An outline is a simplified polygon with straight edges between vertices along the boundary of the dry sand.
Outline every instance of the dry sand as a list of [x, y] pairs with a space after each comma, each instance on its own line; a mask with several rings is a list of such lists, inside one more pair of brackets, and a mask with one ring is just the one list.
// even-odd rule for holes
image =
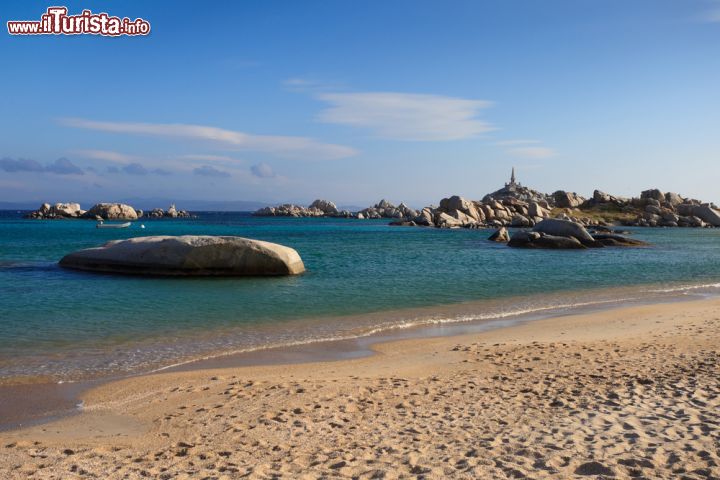
[[324, 478], [720, 478], [720, 300], [699, 301], [624, 308], [597, 313], [560, 317], [469, 336], [411, 340], [378, 345], [373, 357], [338, 362], [165, 373], [106, 384], [85, 394], [85, 413], [34, 428], [0, 434], [0, 478]]

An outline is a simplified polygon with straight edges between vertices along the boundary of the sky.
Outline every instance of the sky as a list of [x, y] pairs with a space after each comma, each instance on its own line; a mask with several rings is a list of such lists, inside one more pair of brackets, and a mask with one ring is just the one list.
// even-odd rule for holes
[[720, 0], [591, 1], [587, 0], [410, 0], [314, 1], [244, 0], [221, 2], [94, 2], [65, 2], [71, 15], [86, 9], [151, 22], [149, 36], [44, 35], [10, 36], [4, 24], [9, 20], [37, 20], [53, 2], [2, 1], [0, 128], [0, 201], [116, 201], [129, 198], [163, 198], [178, 202], [197, 200], [309, 203], [319, 197], [344, 205], [368, 206], [383, 198], [422, 208], [454, 193], [475, 200], [505, 184], [513, 165], [522, 184], [547, 192], [563, 189], [587, 196], [595, 189], [629, 197], [651, 187], [709, 201], [720, 201]]

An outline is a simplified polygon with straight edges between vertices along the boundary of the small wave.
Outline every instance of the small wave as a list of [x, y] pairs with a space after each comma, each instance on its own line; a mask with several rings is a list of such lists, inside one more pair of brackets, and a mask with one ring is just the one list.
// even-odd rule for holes
[[[260, 335], [240, 329], [226, 329], [213, 332], [202, 338], [180, 336], [126, 349], [121, 348], [109, 355], [113, 360], [89, 365], [82, 357], [65, 364], [65, 359], [35, 368], [58, 379], [58, 383], [69, 383], [90, 378], [114, 378], [160, 372], [196, 363], [230, 356], [277, 349], [293, 348], [333, 342], [351, 341], [376, 336], [377, 340], [361, 340], [358, 346], [350, 346], [353, 353], [366, 352], [370, 343], [418, 335], [449, 335], [494, 329], [555, 315], [564, 315], [624, 305], [695, 298], [699, 295], [716, 293], [720, 283], [707, 283], [698, 285], [681, 284], [676, 286], [662, 285], [616, 289], [578, 291], [554, 295], [550, 294], [475, 301], [464, 304], [454, 304], [363, 314], [349, 317], [323, 318], [308, 324], [299, 324], [299, 329], [277, 325], [282, 330], [260, 331]], [[411, 329], [426, 329], [419, 332], [400, 333]], [[17, 374], [24, 375], [29, 373], [25, 370]], [[32, 373], [38, 373], [31, 365]]]
[[268, 344], [224, 351], [184, 360], [151, 370], [147, 373], [158, 373], [169, 369], [181, 367], [190, 364], [230, 356], [280, 348], [289, 348], [321, 343], [353, 340], [396, 331], [441, 325], [459, 324], [482, 321], [488, 322], [487, 329], [502, 327], [495, 321], [526, 316], [543, 312], [558, 311], [611, 304], [636, 301], [642, 299], [638, 297], [626, 297], [603, 300], [566, 303], [526, 308], [487, 314], [475, 314], [446, 317], [438, 317], [422, 318], [391, 324], [371, 326], [360, 332], [343, 335], [333, 335], [272, 344]]
[[654, 293], [667, 293], [684, 292], [696, 290], [705, 289], [720, 288], [720, 283], [711, 283], [709, 284], [689, 285], [685, 285], [660, 289], [653, 289], [647, 291]]

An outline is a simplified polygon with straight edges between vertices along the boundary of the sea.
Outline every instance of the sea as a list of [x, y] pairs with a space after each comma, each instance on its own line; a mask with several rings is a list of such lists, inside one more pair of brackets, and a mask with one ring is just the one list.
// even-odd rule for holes
[[[67, 383], [160, 371], [201, 360], [301, 345], [319, 353], [332, 349], [332, 342], [424, 330], [441, 335], [460, 325], [491, 327], [542, 316], [566, 314], [584, 309], [712, 296], [720, 293], [720, 229], [627, 228], [632, 236], [652, 244], [644, 248], [608, 248], [566, 251], [514, 249], [487, 240], [491, 230], [442, 229], [389, 226], [387, 220], [256, 217], [246, 212], [197, 212], [197, 219], [141, 219], [125, 230], [96, 229], [93, 220], [28, 220], [18, 211], [0, 211], [0, 385], [40, 382]], [[257, 278], [165, 278], [86, 273], [59, 268], [58, 261], [67, 253], [121, 238], [152, 235], [233, 235], [279, 243], [297, 249], [308, 271], [300, 276]]]

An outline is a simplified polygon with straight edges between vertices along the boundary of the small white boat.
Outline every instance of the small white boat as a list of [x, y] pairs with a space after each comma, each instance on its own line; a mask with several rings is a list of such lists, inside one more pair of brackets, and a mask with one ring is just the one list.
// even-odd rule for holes
[[96, 228], [110, 228], [114, 229], [123, 228], [127, 228], [131, 226], [131, 222], [121, 223], [123, 224], [106, 224], [102, 221], [98, 221], [97, 225], [96, 223]]

